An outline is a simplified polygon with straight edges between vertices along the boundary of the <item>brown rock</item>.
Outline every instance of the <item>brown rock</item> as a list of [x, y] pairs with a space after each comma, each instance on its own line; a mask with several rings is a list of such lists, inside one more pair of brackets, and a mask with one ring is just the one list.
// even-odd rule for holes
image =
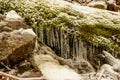
[[107, 4], [103, 1], [94, 1], [90, 2], [87, 6], [96, 8], [103, 9], [107, 9]]
[[0, 16], [0, 21], [4, 19], [3, 18], [6, 16], [3, 16], [1, 13]]
[[35, 46], [36, 40], [36, 36], [34, 32], [33, 33], [32, 29], [25, 29], [27, 30], [23, 29], [18, 29], [20, 30], [16, 30], [12, 32], [4, 32], [0, 33], [0, 61], [6, 61], [10, 63], [11, 64], [18, 63], [19, 61], [24, 59], [28, 57], [29, 54], [33, 52]]

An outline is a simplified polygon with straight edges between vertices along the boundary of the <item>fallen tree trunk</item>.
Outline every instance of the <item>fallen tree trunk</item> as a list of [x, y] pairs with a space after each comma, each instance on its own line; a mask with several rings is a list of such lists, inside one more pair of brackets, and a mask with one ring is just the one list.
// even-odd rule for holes
[[71, 58], [75, 61], [79, 63], [79, 58], [88, 60], [87, 59], [91, 60], [95, 59], [93, 55], [95, 55], [101, 53], [104, 49], [111, 52], [114, 56], [115, 55], [120, 58], [120, 45], [119, 43], [114, 40], [112, 36], [116, 36], [117, 34], [117, 41], [120, 39], [120, 15], [119, 13], [103, 10], [92, 8], [80, 6], [76, 4], [75, 5], [64, 1], [62, 0], [22, 0], [18, 1], [14, 0], [0, 0], [0, 11], [1, 13], [5, 13], [8, 11], [13, 9], [17, 11], [20, 15], [24, 17], [26, 21], [29, 25], [32, 25], [38, 36], [40, 40], [44, 42], [49, 46], [59, 55], [65, 58]]

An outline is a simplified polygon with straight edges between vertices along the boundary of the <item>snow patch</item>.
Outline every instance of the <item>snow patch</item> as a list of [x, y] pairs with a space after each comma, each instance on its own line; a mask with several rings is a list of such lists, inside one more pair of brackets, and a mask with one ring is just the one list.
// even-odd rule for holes
[[39, 67], [42, 73], [47, 79], [48, 80], [81, 80], [81, 76], [78, 74], [73, 70], [68, 67], [62, 66], [52, 62], [46, 62], [46, 63], [39, 65]]
[[26, 29], [21, 32], [22, 34], [26, 33], [36, 36], [36, 35], [32, 29]]
[[13, 10], [9, 11], [6, 15], [6, 20], [22, 20], [22, 17], [17, 14], [18, 13]]
[[30, 34], [34, 36], [37, 36], [32, 29], [25, 29], [21, 28], [18, 30], [14, 30], [13, 33], [26, 34]]
[[39, 71], [40, 69], [44, 77], [48, 80], [82, 80], [81, 75], [80, 75], [73, 70], [67, 66], [64, 66], [59, 63], [58, 60], [54, 59], [52, 56], [45, 54], [38, 54], [40, 55], [36, 55], [34, 56], [35, 64], [37, 64], [39, 69]]

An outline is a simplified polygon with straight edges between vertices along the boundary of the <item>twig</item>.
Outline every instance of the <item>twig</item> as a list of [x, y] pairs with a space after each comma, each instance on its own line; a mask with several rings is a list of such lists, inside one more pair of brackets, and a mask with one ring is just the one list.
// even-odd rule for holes
[[46, 80], [45, 79], [43, 76], [41, 77], [29, 78], [20, 78], [6, 73], [0, 71], [0, 74], [14, 79], [17, 80], [44, 80], [42, 79]]
[[7, 76], [14, 79], [19, 80], [19, 78], [15, 76], [5, 73], [0, 71], [0, 74], [6, 76]]
[[7, 66], [2, 62], [0, 62], [6, 69], [10, 70], [12, 69]]
[[44, 79], [43, 75], [42, 77], [38, 77], [32, 78], [19, 78], [19, 80], [44, 80], [42, 79], [47, 80], [45, 79]]

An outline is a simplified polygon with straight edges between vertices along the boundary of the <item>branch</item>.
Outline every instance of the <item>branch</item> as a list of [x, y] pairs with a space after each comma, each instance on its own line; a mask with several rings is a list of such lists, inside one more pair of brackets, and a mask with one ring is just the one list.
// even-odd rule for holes
[[42, 79], [46, 80], [45, 79], [43, 76], [41, 77], [29, 78], [20, 78], [6, 73], [0, 71], [0, 74], [11, 78], [17, 80], [44, 80]]
[[19, 78], [15, 76], [5, 73], [0, 71], [0, 74], [6, 76], [7, 76], [16, 80], [19, 80]]

